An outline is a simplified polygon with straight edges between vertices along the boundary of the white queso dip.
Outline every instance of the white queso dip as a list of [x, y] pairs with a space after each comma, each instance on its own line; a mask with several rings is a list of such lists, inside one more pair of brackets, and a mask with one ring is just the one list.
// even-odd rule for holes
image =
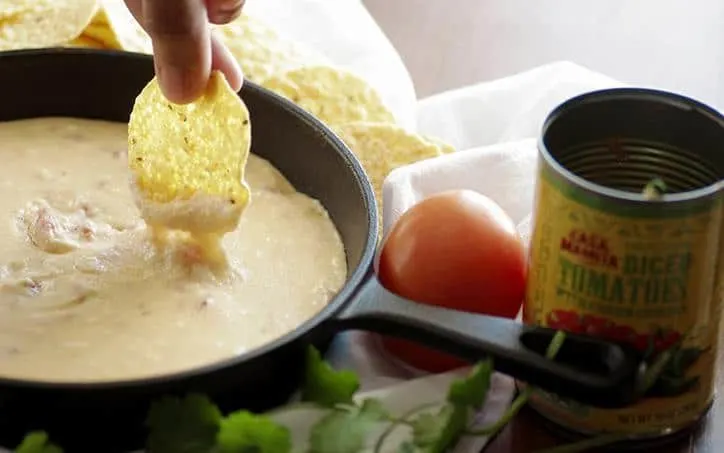
[[126, 124], [65, 118], [44, 118], [0, 123], [3, 164], [0, 168], [0, 219], [0, 323], [0, 377], [59, 382], [90, 382], [141, 378], [191, 369], [238, 355], [288, 333], [320, 311], [344, 283], [347, 273], [345, 254], [338, 232], [320, 203], [300, 193], [268, 162], [252, 154], [246, 168], [246, 179], [252, 190], [252, 198], [236, 230], [222, 239], [231, 270], [222, 276], [212, 272], [199, 259], [199, 250], [181, 235], [164, 249], [155, 247], [132, 199], [126, 156], [127, 130]]

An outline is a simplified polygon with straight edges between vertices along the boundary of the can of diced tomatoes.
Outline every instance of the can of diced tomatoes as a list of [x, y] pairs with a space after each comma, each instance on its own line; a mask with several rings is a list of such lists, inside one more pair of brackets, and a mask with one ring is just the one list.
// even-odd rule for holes
[[598, 336], [636, 346], [648, 368], [657, 370], [639, 402], [627, 408], [611, 410], [588, 407], [535, 389], [530, 404], [538, 413], [566, 429], [586, 435], [617, 433], [639, 439], [659, 438], [694, 427], [710, 407], [714, 397], [721, 310], [724, 299], [724, 117], [712, 109], [686, 97], [655, 90], [624, 88], [598, 91], [578, 96], [557, 107], [545, 120], [539, 145], [539, 162], [529, 262], [529, 272], [523, 318], [527, 323]]

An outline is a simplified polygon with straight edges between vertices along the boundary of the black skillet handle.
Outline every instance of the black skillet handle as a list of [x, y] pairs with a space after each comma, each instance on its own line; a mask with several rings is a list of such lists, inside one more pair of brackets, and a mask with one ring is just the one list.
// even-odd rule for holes
[[641, 375], [639, 354], [633, 349], [592, 337], [568, 334], [554, 362], [545, 358], [545, 352], [556, 331], [548, 328], [524, 325], [514, 320], [467, 313], [415, 303], [401, 298], [386, 290], [374, 275], [363, 287], [352, 302], [336, 317], [335, 328], [342, 330], [364, 330], [407, 339], [474, 362], [486, 356], [493, 357], [495, 369], [515, 378], [559, 395], [596, 407], [615, 408], [631, 404], [635, 399], [637, 386]]

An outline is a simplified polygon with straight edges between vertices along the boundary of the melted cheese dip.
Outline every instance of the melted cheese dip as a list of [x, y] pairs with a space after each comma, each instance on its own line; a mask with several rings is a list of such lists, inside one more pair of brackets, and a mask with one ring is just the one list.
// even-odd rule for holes
[[155, 248], [132, 200], [126, 156], [127, 128], [124, 124], [63, 118], [46, 118], [0, 123], [2, 151], [0, 213], [0, 315], [0, 376], [35, 380], [88, 382], [145, 377], [189, 369], [240, 354], [285, 334], [320, 311], [344, 283], [347, 271], [343, 244], [324, 208], [316, 201], [294, 190], [288, 181], [266, 161], [251, 155], [245, 176], [252, 189], [252, 200], [235, 232], [226, 235], [223, 242], [231, 268], [222, 278], [207, 269], [199, 259], [199, 250], [180, 236], [163, 250]]

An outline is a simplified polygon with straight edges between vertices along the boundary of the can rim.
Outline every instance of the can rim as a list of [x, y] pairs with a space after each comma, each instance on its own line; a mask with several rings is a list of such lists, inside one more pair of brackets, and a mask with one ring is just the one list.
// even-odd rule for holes
[[[546, 162], [558, 173], [564, 176], [580, 187], [591, 192], [611, 198], [627, 201], [651, 204], [652, 202], [641, 193], [628, 192], [598, 184], [581, 177], [564, 167], [553, 157], [545, 143], [546, 133], [550, 126], [567, 110], [577, 105], [595, 103], [614, 100], [627, 100], [634, 99], [670, 105], [680, 109], [698, 113], [716, 123], [724, 130], [724, 115], [715, 109], [699, 101], [687, 96], [663, 90], [644, 88], [621, 87], [591, 91], [573, 97], [559, 104], [545, 118], [537, 141], [539, 151]], [[724, 189], [724, 178], [712, 184], [693, 190], [671, 194], [665, 193], [654, 203], [675, 203], [701, 199], [715, 196]]]

